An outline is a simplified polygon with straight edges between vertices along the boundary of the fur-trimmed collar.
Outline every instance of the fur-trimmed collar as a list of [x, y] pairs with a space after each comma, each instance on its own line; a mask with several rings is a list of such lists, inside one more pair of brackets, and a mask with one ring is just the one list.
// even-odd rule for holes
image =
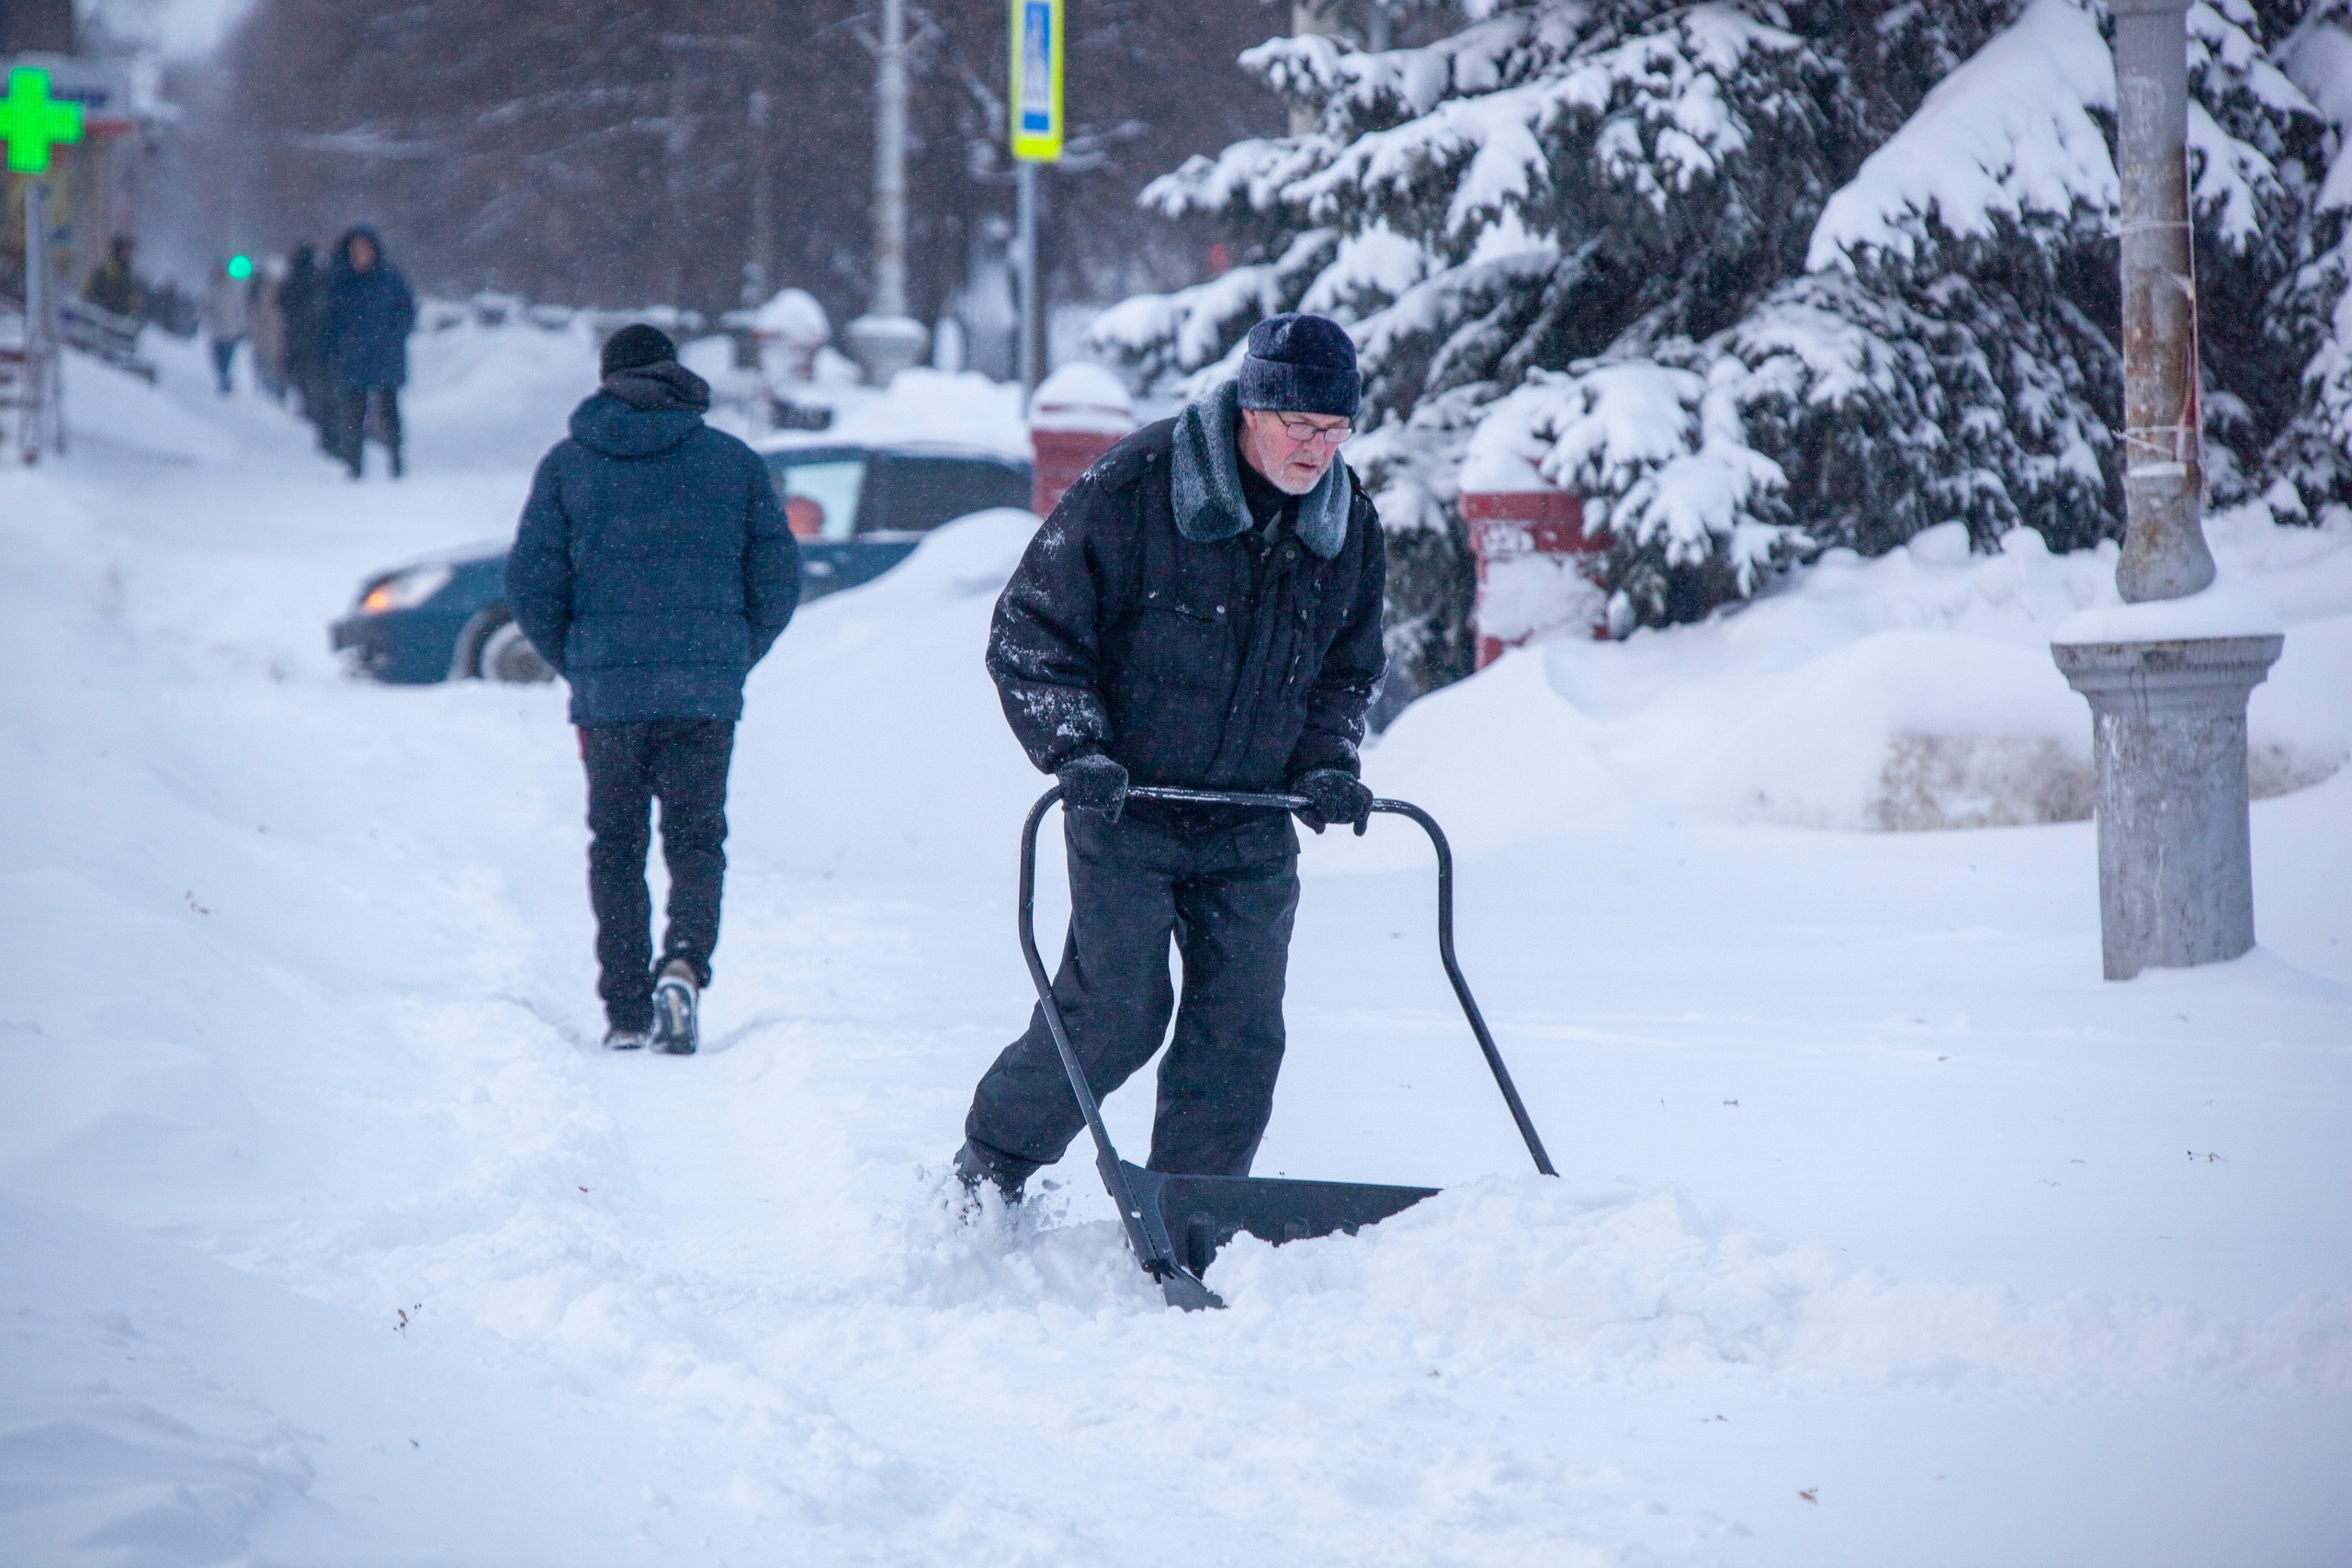
[[[1236, 433], [1239, 413], [1237, 384], [1229, 380], [1187, 407], [1178, 418], [1171, 436], [1171, 491], [1176, 525], [1182, 536], [1198, 543], [1212, 543], [1239, 536], [1254, 525], [1241, 486]], [[1301, 498], [1294, 526], [1297, 536], [1317, 558], [1335, 559], [1344, 545], [1352, 500], [1352, 485], [1346, 464], [1335, 456], [1320, 481]]]

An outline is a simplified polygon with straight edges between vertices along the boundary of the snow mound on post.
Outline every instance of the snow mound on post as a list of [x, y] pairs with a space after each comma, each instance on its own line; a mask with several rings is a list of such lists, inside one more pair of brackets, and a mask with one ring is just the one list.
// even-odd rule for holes
[[1829, 200], [1813, 233], [1806, 264], [1810, 270], [1857, 266], [1872, 249], [1914, 260], [1930, 220], [1961, 238], [1990, 238], [2000, 222], [2024, 227], [2038, 220], [2065, 221], [2081, 208], [2109, 219], [2119, 209], [2120, 186], [2108, 144], [2090, 111], [2114, 109], [2113, 60], [2093, 20], [2070, 0], [2036, 0], [2020, 19], [1938, 85], [1906, 124], [1866, 160], [1854, 179]]
[[2279, 634], [2284, 628], [2274, 605], [2263, 595], [2234, 581], [2220, 580], [2197, 593], [2172, 599], [2086, 609], [2065, 620], [2052, 636], [2053, 643], [2074, 645], [2144, 641], [2257, 637]]

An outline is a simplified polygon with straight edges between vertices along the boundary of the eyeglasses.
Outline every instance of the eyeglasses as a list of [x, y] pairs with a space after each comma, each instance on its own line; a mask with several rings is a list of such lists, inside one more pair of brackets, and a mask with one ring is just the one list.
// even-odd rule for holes
[[1353, 434], [1352, 423], [1347, 423], [1329, 427], [1318, 426], [1302, 420], [1283, 419], [1279, 422], [1285, 434], [1292, 441], [1303, 445], [1310, 444], [1319, 438], [1333, 448], [1348, 441]]

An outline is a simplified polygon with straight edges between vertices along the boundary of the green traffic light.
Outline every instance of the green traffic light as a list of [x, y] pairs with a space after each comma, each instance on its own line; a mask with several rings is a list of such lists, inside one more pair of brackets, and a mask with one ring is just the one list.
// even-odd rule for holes
[[252, 277], [254, 269], [253, 261], [247, 255], [238, 254], [232, 256], [227, 265], [227, 274], [232, 279], [243, 281]]

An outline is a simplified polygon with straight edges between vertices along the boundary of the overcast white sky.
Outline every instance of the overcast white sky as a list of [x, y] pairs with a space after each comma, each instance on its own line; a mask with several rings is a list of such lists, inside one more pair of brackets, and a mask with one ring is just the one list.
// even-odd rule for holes
[[83, 14], [99, 16], [113, 32], [146, 42], [174, 59], [198, 58], [213, 50], [254, 0], [78, 0]]

